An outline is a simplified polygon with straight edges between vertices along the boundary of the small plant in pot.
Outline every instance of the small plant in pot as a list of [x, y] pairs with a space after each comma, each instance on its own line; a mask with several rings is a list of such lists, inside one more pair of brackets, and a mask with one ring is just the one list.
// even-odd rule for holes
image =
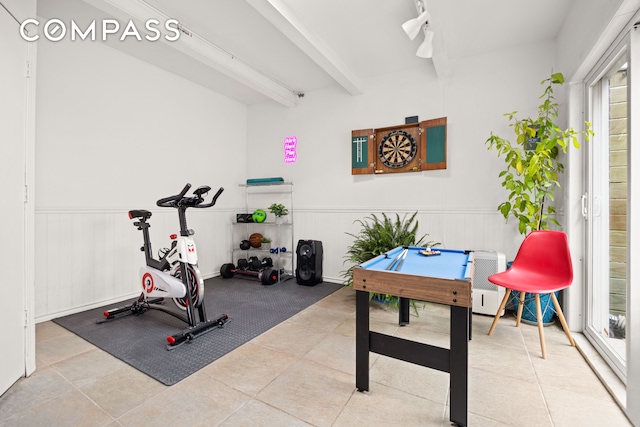
[[271, 244], [272, 239], [265, 237], [261, 237], [260, 239], [261, 245], [261, 249], [266, 250], [270, 250]]
[[[354, 238], [352, 245], [348, 247], [344, 262], [353, 264], [346, 270], [342, 272], [345, 285], [353, 286], [353, 266], [361, 264], [373, 258], [399, 246], [432, 246], [438, 244], [433, 242], [423, 243], [428, 233], [418, 238], [418, 222], [415, 218], [418, 212], [414, 212], [409, 218], [406, 213], [401, 219], [399, 214], [395, 213], [395, 219], [382, 212], [381, 218], [374, 214], [362, 220], [355, 221], [362, 227], [358, 233], [345, 233]], [[375, 299], [397, 308], [399, 302], [399, 297], [385, 294], [370, 293], [370, 299]], [[411, 302], [417, 313], [414, 300]]]
[[284, 222], [284, 218], [289, 213], [287, 208], [282, 204], [278, 204], [274, 203], [268, 207], [268, 210], [272, 213], [273, 213], [276, 218], [276, 222]]
[[[543, 80], [544, 90], [540, 98], [543, 102], [539, 105], [537, 117], [520, 119], [516, 117], [517, 112], [506, 113], [515, 135], [514, 143], [492, 133], [486, 142], [489, 150], [496, 149], [498, 156], [503, 158], [507, 167], [498, 174], [502, 179], [502, 186], [509, 191], [507, 199], [499, 205], [498, 209], [507, 221], [511, 216], [518, 221], [518, 229], [521, 234], [525, 235], [534, 230], [548, 229], [551, 224], [561, 226], [555, 217], [556, 210], [552, 203], [556, 189], [560, 187], [559, 176], [564, 170], [564, 165], [561, 161], [560, 153], [566, 153], [570, 144], [577, 149], [581, 147], [578, 138], [582, 134], [587, 141], [593, 133], [589, 122], [585, 122], [585, 130], [579, 131], [572, 128], [562, 129], [557, 123], [559, 106], [554, 97], [554, 85], [562, 85], [564, 81], [563, 73], [554, 73], [547, 79]], [[524, 300], [529, 300], [532, 295], [527, 294]], [[524, 319], [536, 322], [534, 310], [534, 319]]]

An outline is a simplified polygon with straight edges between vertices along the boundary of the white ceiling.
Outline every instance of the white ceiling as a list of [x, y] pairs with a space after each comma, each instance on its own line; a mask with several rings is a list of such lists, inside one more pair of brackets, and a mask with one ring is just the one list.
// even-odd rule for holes
[[[434, 67], [440, 78], [456, 72], [448, 66], [452, 60], [506, 48], [555, 39], [575, 0], [427, 0], [427, 7], [431, 15], [430, 26], [436, 33], [434, 59], [417, 58], [414, 53], [424, 38], [421, 34], [411, 42], [401, 28], [402, 23], [418, 15], [414, 0], [271, 0], [164, 0], [126, 0], [128, 4], [142, 3], [153, 7], [167, 16], [178, 20], [184, 28], [225, 51], [239, 61], [293, 92], [307, 92], [336, 84], [336, 80], [323, 64], [318, 65], [317, 52], [311, 52], [305, 45], [301, 48], [283, 32], [283, 27], [273, 24], [258, 10], [273, 3], [286, 8], [286, 13], [278, 17], [288, 19], [297, 35], [321, 48], [324, 60], [337, 67], [341, 75], [358, 85], [364, 79], [415, 67]], [[177, 44], [158, 42], [121, 42], [110, 40], [109, 45], [173, 72], [246, 104], [260, 102], [270, 98], [237, 78], [220, 72], [196, 55], [190, 54]], [[114, 6], [116, 0], [38, 0], [38, 16], [48, 19], [55, 18], [77, 21], [115, 17], [125, 22], [130, 16]]]

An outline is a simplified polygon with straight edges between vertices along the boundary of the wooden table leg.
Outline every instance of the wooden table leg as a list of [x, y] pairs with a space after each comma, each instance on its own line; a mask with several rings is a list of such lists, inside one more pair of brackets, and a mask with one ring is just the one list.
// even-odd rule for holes
[[409, 324], [410, 310], [410, 299], [408, 298], [400, 297], [399, 302], [399, 326], [405, 326]]
[[369, 391], [369, 348], [370, 350], [369, 333], [370, 322], [369, 317], [369, 292], [357, 290], [356, 293], [356, 387], [358, 391]]
[[468, 368], [469, 314], [470, 310], [465, 307], [451, 306], [450, 345], [450, 389], [451, 393], [450, 402], [450, 420], [460, 426], [467, 426], [468, 397]]

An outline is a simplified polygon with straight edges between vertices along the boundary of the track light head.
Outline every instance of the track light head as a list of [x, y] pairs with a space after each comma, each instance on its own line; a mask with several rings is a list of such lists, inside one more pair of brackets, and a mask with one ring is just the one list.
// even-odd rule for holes
[[423, 25], [428, 22], [430, 15], [425, 9], [417, 18], [411, 19], [405, 22], [402, 26], [403, 29], [407, 35], [411, 40], [415, 39]]
[[423, 58], [432, 58], [433, 54], [433, 43], [434, 32], [429, 30], [427, 25], [424, 26], [425, 39], [416, 52], [416, 56]]

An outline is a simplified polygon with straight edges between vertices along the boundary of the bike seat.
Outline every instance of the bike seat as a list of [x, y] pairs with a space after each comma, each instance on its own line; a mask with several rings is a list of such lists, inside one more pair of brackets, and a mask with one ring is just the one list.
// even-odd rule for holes
[[146, 219], [150, 218], [152, 215], [151, 211], [145, 210], [132, 210], [128, 212], [128, 214], [130, 219], [138, 218], [142, 219]]

